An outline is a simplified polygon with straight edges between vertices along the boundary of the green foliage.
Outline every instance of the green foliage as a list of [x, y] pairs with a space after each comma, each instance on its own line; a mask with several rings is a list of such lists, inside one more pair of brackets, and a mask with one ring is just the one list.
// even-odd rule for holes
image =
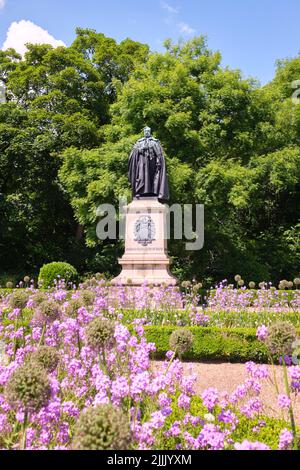
[[[171, 309], [167, 311], [163, 309], [157, 309], [145, 308], [143, 309], [125, 309], [117, 312], [122, 314], [122, 322], [128, 324], [132, 324], [135, 319], [140, 318], [144, 319], [152, 325], [178, 325], [185, 326], [190, 324], [190, 316], [188, 310], [181, 310]], [[117, 315], [117, 313], [114, 314]]]
[[146, 59], [149, 47], [127, 39], [119, 45], [112, 39], [88, 30], [78, 29], [76, 39], [71, 47], [60, 47], [55, 49], [47, 45], [28, 45], [28, 51], [23, 59], [11, 49], [0, 53], [0, 80], [5, 81], [7, 102], [0, 105], [0, 268], [13, 274], [20, 271], [24, 275], [29, 268], [34, 275], [43, 263], [64, 257], [83, 271], [89, 269], [99, 270], [102, 259], [97, 259], [97, 252], [86, 249], [81, 228], [74, 219], [72, 208], [69, 203], [69, 196], [59, 183], [57, 174], [62, 162], [57, 155], [63, 150], [70, 147], [85, 149], [96, 147], [103, 139], [101, 130], [103, 125], [109, 122], [109, 104], [115, 100], [116, 92], [114, 81], [125, 82], [135, 63]]
[[[283, 428], [289, 429], [289, 424], [280, 419], [264, 415], [257, 416], [250, 418], [234, 411], [238, 420], [236, 428], [231, 435], [233, 442], [241, 443], [245, 440], [252, 442], [260, 441], [266, 444], [273, 450], [278, 450], [279, 436]], [[205, 422], [205, 418], [208, 412], [207, 408], [203, 404], [202, 399], [196, 395], [191, 398], [190, 409], [192, 416], [199, 417]], [[175, 395], [172, 405], [172, 414], [166, 418], [165, 428], [169, 429], [175, 421], [183, 421], [185, 414], [184, 410], [177, 405], [177, 398]], [[175, 437], [165, 437], [162, 431], [161, 438], [161, 442], [165, 449], [173, 450], [177, 445], [181, 440], [181, 436]], [[201, 432], [202, 425], [195, 426], [190, 424], [187, 429], [190, 434], [195, 437]], [[219, 421], [217, 419], [220, 411], [217, 406], [211, 415], [215, 419], [214, 424]], [[232, 450], [232, 446], [229, 446], [228, 450]]]
[[277, 282], [283, 278], [292, 278], [299, 275], [300, 247], [299, 165], [300, 108], [293, 103], [291, 83], [300, 77], [300, 57], [279, 62], [274, 80], [263, 88], [252, 79], [244, 79], [240, 71], [221, 67], [221, 53], [210, 51], [203, 36], [176, 45], [166, 40], [164, 52], [150, 54], [148, 46], [127, 38], [118, 44], [115, 40], [93, 30], [78, 28], [76, 38], [70, 47], [53, 48], [48, 45], [30, 45], [24, 59], [12, 50], [0, 51], [0, 78], [6, 85], [7, 102], [0, 106], [0, 266], [8, 281], [16, 278], [9, 273], [36, 274], [43, 263], [64, 258], [82, 272], [101, 272], [113, 275], [118, 270], [117, 259], [123, 248], [122, 242], [99, 241], [96, 235], [97, 209], [103, 202], [117, 205], [120, 196], [132, 197], [126, 173], [129, 152], [145, 124], [152, 126], [155, 136], [161, 140], [166, 155], [172, 203], [205, 204], [205, 248], [199, 252], [185, 251], [182, 241], [174, 240], [169, 245], [174, 273], [182, 280], [193, 277], [207, 281], [231, 278], [240, 270], [246, 278], [258, 282], [265, 278]]
[[[204, 250], [190, 253], [182, 249], [182, 243], [177, 241], [170, 243], [174, 273], [181, 278], [196, 276], [218, 279], [233, 276], [237, 269], [242, 269], [246, 276], [254, 276], [256, 282], [264, 278], [274, 280], [297, 272], [298, 246], [295, 239], [300, 214], [297, 203], [299, 174], [299, 150], [297, 144], [289, 139], [279, 143], [276, 135], [271, 141], [269, 125], [273, 125], [277, 109], [273, 92], [259, 88], [252, 80], [242, 80], [239, 72], [220, 68], [220, 55], [210, 52], [202, 37], [177, 46], [167, 42], [167, 52], [150, 54], [146, 63], [136, 65], [128, 81], [120, 89], [115, 103], [111, 106], [112, 120], [104, 129], [105, 141], [98, 150], [76, 152], [71, 149], [64, 152], [60, 178], [71, 197], [71, 203], [78, 221], [85, 227], [87, 242], [91, 247], [97, 244], [103, 249], [95, 234], [96, 208], [103, 202], [116, 202], [119, 195], [129, 196], [129, 187], [126, 177], [126, 165], [130, 149], [145, 124], [152, 126], [166, 153], [172, 198], [172, 202], [204, 203], [206, 208], [206, 240]], [[111, 250], [120, 249], [120, 245], [111, 244]], [[106, 253], [111, 253], [105, 244]]]
[[[206, 360], [221, 360], [244, 363], [251, 360], [260, 363], [267, 363], [269, 358], [266, 346], [256, 338], [256, 330], [244, 328], [235, 328], [199, 327], [186, 327], [187, 330], [191, 331], [194, 337], [192, 347], [189, 352], [183, 355], [184, 359], [199, 361]], [[145, 329], [147, 340], [156, 344], [155, 358], [164, 358], [166, 353], [169, 349], [169, 340], [172, 333], [178, 329], [178, 327], [166, 326], [146, 326]]]
[[60, 262], [51, 262], [53, 263], [46, 264], [40, 269], [39, 278], [38, 280], [39, 284], [45, 288], [52, 287], [60, 280], [64, 280], [67, 286], [70, 283], [76, 283], [78, 279], [78, 274], [76, 270], [73, 266], [68, 263]]
[[[282, 429], [289, 429], [289, 425], [282, 420], [263, 415], [258, 418], [254, 418], [250, 419], [248, 417], [241, 415], [238, 416], [239, 421], [238, 425], [232, 436], [235, 442], [241, 443], [245, 440], [252, 442], [260, 441], [269, 446], [273, 450], [278, 450], [279, 437], [281, 433]], [[263, 426], [259, 426], [262, 421], [266, 424]], [[255, 427], [257, 430], [256, 432]]]

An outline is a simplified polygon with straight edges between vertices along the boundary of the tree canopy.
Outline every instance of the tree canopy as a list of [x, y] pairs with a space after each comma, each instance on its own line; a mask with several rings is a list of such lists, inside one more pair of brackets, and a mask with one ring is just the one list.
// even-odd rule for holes
[[293, 98], [292, 84], [300, 75], [300, 58], [280, 61], [273, 81], [262, 88], [254, 79], [245, 79], [240, 71], [221, 66], [221, 53], [209, 50], [204, 36], [176, 44], [166, 40], [164, 53], [150, 52], [148, 46], [126, 39], [120, 43], [92, 30], [78, 29], [76, 38], [70, 47], [53, 48], [47, 45], [28, 45], [28, 51], [23, 59], [12, 50], [0, 51], [0, 78], [6, 85], [7, 102], [0, 105], [0, 191], [1, 195], [0, 270], [17, 272], [34, 271], [45, 261], [72, 261], [80, 271], [98, 271], [114, 274], [118, 271], [117, 255], [121, 253], [122, 242], [100, 242], [96, 236], [96, 208], [103, 203], [117, 203], [120, 196], [130, 197], [127, 169], [128, 156], [134, 142], [139, 138], [143, 127], [149, 125], [163, 145], [167, 161], [172, 203], [205, 204], [205, 245], [202, 251], [188, 252], [183, 249], [183, 242], [171, 241], [170, 248], [175, 274], [181, 277], [217, 280], [232, 277], [238, 270], [251, 280], [273, 279], [298, 275], [300, 252], [299, 244], [300, 212], [299, 196], [300, 180], [300, 107]]

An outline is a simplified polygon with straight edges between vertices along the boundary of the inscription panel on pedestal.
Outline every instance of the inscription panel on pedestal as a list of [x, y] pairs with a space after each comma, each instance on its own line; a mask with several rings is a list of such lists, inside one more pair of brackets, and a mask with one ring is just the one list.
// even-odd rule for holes
[[134, 225], [134, 240], [143, 246], [147, 246], [153, 242], [154, 240], [155, 242], [156, 231], [155, 224], [152, 218], [148, 215], [149, 216], [142, 216], [137, 219]]

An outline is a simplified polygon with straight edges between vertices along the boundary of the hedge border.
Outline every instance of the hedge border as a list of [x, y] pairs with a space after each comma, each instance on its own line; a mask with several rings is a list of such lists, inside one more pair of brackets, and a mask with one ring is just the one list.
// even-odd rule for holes
[[[253, 361], [259, 363], [269, 363], [269, 358], [266, 346], [256, 338], [256, 329], [250, 328], [229, 328], [207, 327], [184, 327], [192, 332], [194, 338], [193, 345], [190, 351], [183, 356], [183, 359], [190, 361], [223, 361], [235, 363], [244, 363], [249, 361]], [[172, 326], [145, 326], [145, 335], [148, 341], [156, 344], [156, 350], [153, 354], [153, 359], [164, 359], [167, 351], [170, 349], [169, 344], [169, 338], [173, 331], [183, 328]], [[300, 329], [297, 330], [300, 335]]]

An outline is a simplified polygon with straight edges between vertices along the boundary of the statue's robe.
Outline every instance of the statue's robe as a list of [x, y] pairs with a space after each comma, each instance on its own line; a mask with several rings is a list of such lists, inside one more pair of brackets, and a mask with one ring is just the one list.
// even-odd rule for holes
[[160, 142], [152, 137], [141, 139], [136, 143], [129, 157], [128, 174], [134, 197], [139, 196], [157, 196], [158, 200], [169, 201], [169, 191], [165, 160], [163, 155], [163, 151]]

